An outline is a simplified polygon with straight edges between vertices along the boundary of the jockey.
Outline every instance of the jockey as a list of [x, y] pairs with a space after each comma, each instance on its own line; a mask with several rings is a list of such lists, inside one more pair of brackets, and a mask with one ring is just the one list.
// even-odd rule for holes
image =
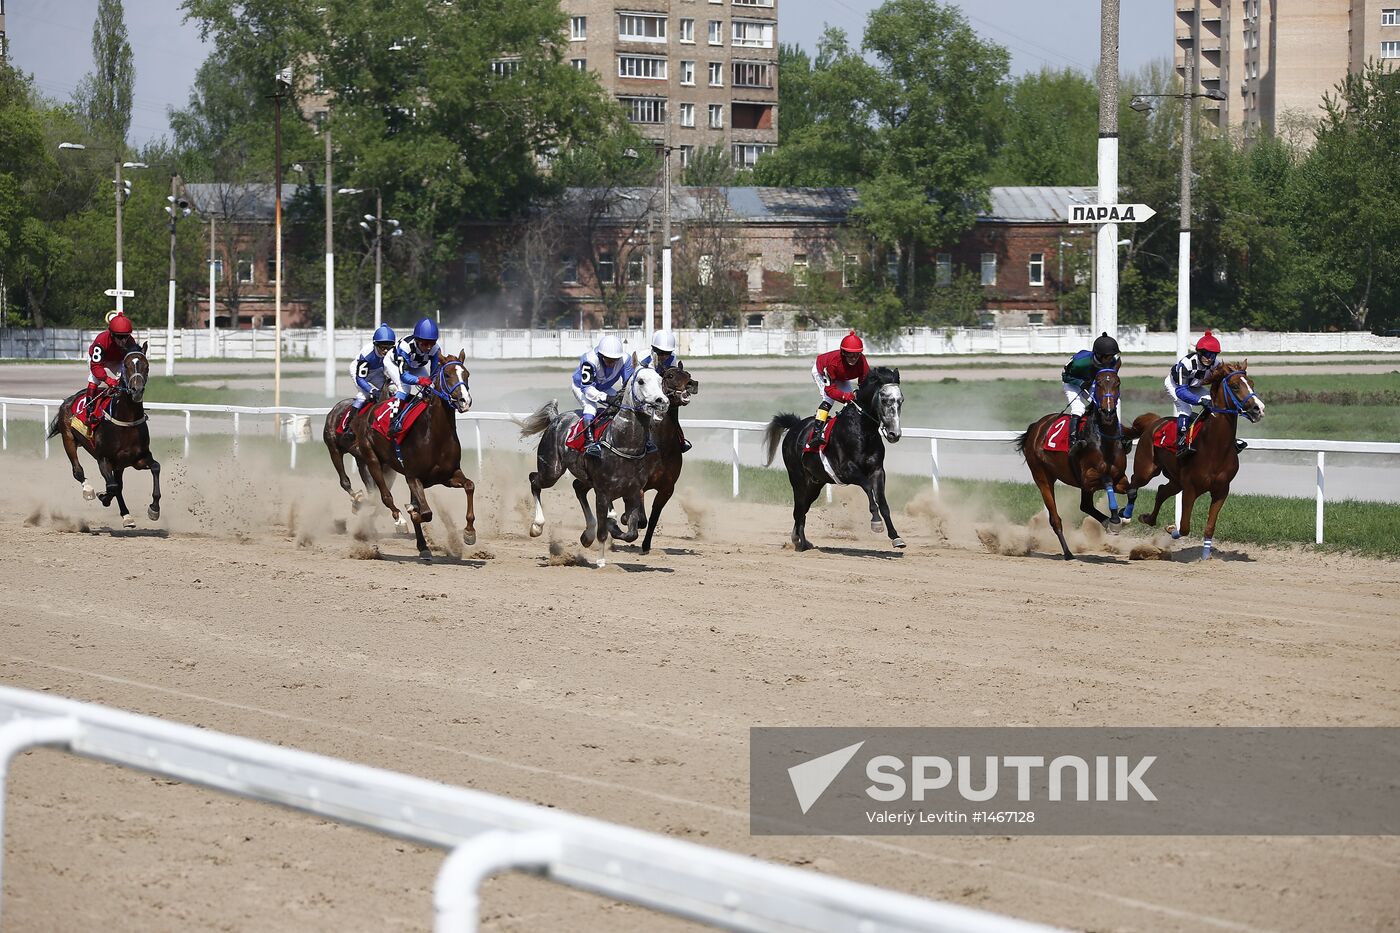
[[1187, 443], [1188, 427], [1195, 405], [1209, 405], [1209, 394], [1200, 392], [1209, 373], [1214, 369], [1220, 349], [1220, 342], [1208, 329], [1197, 342], [1194, 349], [1190, 351], [1174, 365], [1164, 382], [1167, 391], [1173, 402], [1177, 419], [1177, 456], [1182, 459], [1195, 451]]
[[1062, 372], [1062, 387], [1066, 397], [1071, 418], [1069, 424], [1069, 446], [1072, 451], [1078, 443], [1079, 421], [1092, 401], [1088, 388], [1099, 371], [1107, 369], [1117, 372], [1121, 364], [1119, 348], [1115, 339], [1105, 332], [1095, 340], [1092, 350], [1079, 350], [1065, 366]]
[[129, 353], [137, 349], [130, 320], [123, 314], [114, 312], [110, 317], [107, 329], [97, 335], [88, 348], [89, 372], [87, 392], [90, 406], [100, 388], [116, 389], [120, 382], [120, 370], [123, 359]]
[[[640, 367], [653, 369], [663, 375], [668, 370], [674, 368], [684, 369], [684, 364], [676, 354], [677, 342], [673, 332], [666, 330], [659, 330], [654, 333], [651, 343], [651, 354], [641, 361]], [[681, 452], [688, 452], [693, 446], [682, 434], [680, 438]], [[648, 430], [646, 453], [655, 452], [656, 448]]]
[[625, 356], [621, 339], [614, 335], [604, 335], [594, 349], [581, 355], [572, 380], [573, 393], [582, 406], [582, 419], [585, 426], [586, 455], [600, 458], [603, 452], [598, 439], [593, 436], [593, 424], [599, 405], [623, 390], [634, 375], [631, 359]]
[[812, 368], [812, 376], [819, 390], [821, 400], [815, 414], [817, 424], [812, 436], [812, 444], [820, 441], [821, 433], [833, 407], [836, 402], [850, 403], [853, 399], [856, 387], [871, 371], [864, 354], [863, 342], [853, 329], [841, 341], [838, 349], [819, 355]]
[[391, 437], [399, 431], [403, 417], [408, 408], [407, 402], [413, 387], [425, 388], [431, 385], [432, 372], [440, 362], [439, 333], [437, 325], [432, 319], [424, 317], [416, 324], [412, 333], [399, 341], [384, 359], [383, 365], [386, 385], [392, 387], [394, 393], [393, 414], [390, 429]]
[[374, 333], [371, 342], [363, 347], [351, 367], [352, 378], [358, 390], [358, 394], [352, 404], [353, 410], [357, 413], [369, 400], [378, 398], [383, 389], [386, 377], [385, 372], [386, 357], [393, 348], [397, 340], [395, 333], [387, 324], [381, 324]]

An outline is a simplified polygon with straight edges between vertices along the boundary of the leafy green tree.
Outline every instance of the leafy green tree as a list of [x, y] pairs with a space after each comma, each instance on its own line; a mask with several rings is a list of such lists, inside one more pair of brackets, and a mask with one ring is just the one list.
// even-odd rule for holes
[[95, 70], [81, 81], [74, 97], [92, 133], [110, 145], [124, 145], [131, 119], [134, 72], [132, 51], [128, 40], [121, 0], [99, 0], [92, 33], [92, 49]]
[[1092, 78], [1072, 69], [1057, 71], [1047, 69], [1011, 80], [1001, 119], [1003, 141], [989, 173], [989, 183], [993, 185], [1028, 186], [1067, 186], [1095, 184], [1098, 119], [1098, 94], [1096, 84]]

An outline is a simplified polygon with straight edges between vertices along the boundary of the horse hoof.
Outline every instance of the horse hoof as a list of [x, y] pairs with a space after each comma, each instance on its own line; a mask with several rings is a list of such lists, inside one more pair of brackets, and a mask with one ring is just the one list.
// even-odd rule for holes
[[160, 511], [158, 507], [150, 506], [147, 510], [148, 519], [152, 521], [158, 521], [160, 516]]
[[83, 499], [90, 501], [95, 499], [97, 495], [96, 490], [90, 485], [84, 482], [82, 489]]
[[136, 526], [136, 522], [133, 516], [128, 514], [122, 518], [123, 527], [129, 529], [134, 529]]
[[606, 566], [606, 559], [601, 557], [596, 559], [595, 564], [595, 568], [601, 569]]
[[884, 525], [882, 521], [871, 521], [871, 529], [873, 533], [879, 534], [884, 533]]
[[425, 564], [432, 564], [432, 556], [431, 551], [424, 550], [419, 552], [419, 561]]
[[1063, 559], [1067, 561], [1074, 560], [1074, 555], [1070, 553], [1063, 553]]
[[464, 530], [463, 535], [463, 542], [465, 546], [471, 546], [475, 545], [477, 540], [475, 532], [470, 530]]
[[539, 537], [542, 533], [543, 527], [542, 523], [535, 522], [530, 525], [529, 532], [529, 537]]
[[1173, 540], [1178, 540], [1183, 537], [1176, 525], [1169, 525], [1166, 529], [1167, 532]]
[[907, 547], [906, 542], [901, 538], [897, 537], [892, 539], [892, 546], [897, 549], [903, 549]]

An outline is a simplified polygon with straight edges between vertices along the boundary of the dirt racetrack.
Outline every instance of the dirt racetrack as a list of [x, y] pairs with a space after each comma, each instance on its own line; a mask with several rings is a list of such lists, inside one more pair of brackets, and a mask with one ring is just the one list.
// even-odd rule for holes
[[[461, 553], [461, 496], [436, 490], [431, 538], [451, 555], [424, 567], [384, 518], [350, 517], [347, 499], [323, 477], [228, 462], [168, 461], [162, 523], [144, 521], [146, 474], [127, 480], [137, 532], [117, 532], [115, 511], [82, 501], [63, 461], [0, 457], [7, 485], [0, 503], [0, 682], [92, 701], [494, 792], [854, 879], [1073, 928], [1099, 930], [1381, 930], [1400, 926], [1400, 842], [1393, 838], [1039, 837], [773, 838], [748, 835], [748, 729], [755, 725], [1400, 725], [1396, 564], [1294, 551], [1224, 549], [1211, 564], [1128, 559], [1094, 534], [1076, 536], [1087, 559], [1066, 565], [1027, 528], [974, 527], [922, 501], [896, 519], [911, 547], [899, 554], [869, 532], [864, 508], [845, 497], [815, 512], [808, 534], [825, 550], [800, 555], [785, 549], [789, 517], [780, 507], [696, 501], [670, 510], [649, 558], [621, 549], [603, 572], [576, 566], [578, 515], [569, 491], [549, 493], [546, 538], [528, 539], [522, 477], [487, 474], [478, 501], [480, 544]], [[428, 928], [438, 852], [50, 751], [33, 752], [13, 762], [7, 810], [4, 909], [8, 931], [387, 930]], [[624, 931], [680, 928], [659, 916], [514, 875], [487, 884], [485, 928], [498, 931]]]

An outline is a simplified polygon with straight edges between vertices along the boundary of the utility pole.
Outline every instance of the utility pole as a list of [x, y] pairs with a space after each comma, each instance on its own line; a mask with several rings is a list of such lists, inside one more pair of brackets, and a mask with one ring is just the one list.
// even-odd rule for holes
[[382, 224], [383, 220], [382, 197], [382, 191], [376, 187], [375, 238], [375, 280], [374, 303], [374, 329], [378, 329], [382, 322]]
[[216, 281], [216, 250], [215, 227], [215, 213], [211, 210], [209, 220], [209, 249], [208, 272], [208, 324], [210, 344], [209, 354], [211, 358], [216, 355], [216, 332], [215, 309]]
[[[277, 74], [277, 89], [274, 95], [274, 203], [275, 254], [274, 265], [274, 329], [275, 333], [274, 350], [274, 407], [280, 407], [281, 373], [282, 279], [282, 163], [281, 110], [285, 87], [290, 84], [290, 68]], [[280, 435], [281, 417], [279, 413], [274, 419]]]
[[671, 167], [670, 118], [668, 113], [666, 127], [666, 138], [663, 146], [664, 176], [663, 233], [662, 266], [662, 328], [668, 331], [672, 329], [672, 301], [673, 265], [671, 231]]
[[169, 215], [170, 248], [169, 255], [168, 305], [167, 332], [165, 360], [165, 376], [174, 376], [175, 337], [176, 271], [177, 220], [182, 216], [187, 216], [190, 212], [189, 202], [179, 197], [178, 190], [180, 179], [177, 173], [171, 175], [171, 194], [167, 197], [168, 205], [166, 210]]
[[[1119, 88], [1119, 0], [1101, 0], [1101, 42], [1098, 161], [1099, 204], [1116, 204], [1118, 199], [1118, 166], [1119, 144], [1118, 122]], [[1118, 327], [1118, 306], [1117, 223], [1106, 223], [1099, 226], [1096, 255], [1098, 298], [1092, 328], [1093, 333], [1105, 332], [1116, 338]]]
[[654, 263], [654, 215], [649, 212], [647, 218], [646, 276], [645, 298], [646, 308], [646, 323], [645, 330], [649, 340], [656, 330], [655, 314]]
[[118, 314], [124, 313], [123, 248], [123, 205], [125, 193], [122, 176], [122, 157], [120, 144], [116, 150], [114, 158], [115, 218], [115, 233], [116, 241], [115, 266], [116, 310]]
[[1185, 58], [1185, 82], [1183, 108], [1182, 169], [1180, 203], [1176, 350], [1178, 358], [1183, 357], [1187, 351], [1190, 327], [1190, 285], [1192, 202], [1192, 169], [1196, 82], [1193, 56], [1189, 53]]
[[325, 269], [326, 335], [325, 390], [327, 398], [336, 398], [335, 307], [332, 183], [332, 145], [329, 107], [324, 113], [323, 131], [325, 150]]

